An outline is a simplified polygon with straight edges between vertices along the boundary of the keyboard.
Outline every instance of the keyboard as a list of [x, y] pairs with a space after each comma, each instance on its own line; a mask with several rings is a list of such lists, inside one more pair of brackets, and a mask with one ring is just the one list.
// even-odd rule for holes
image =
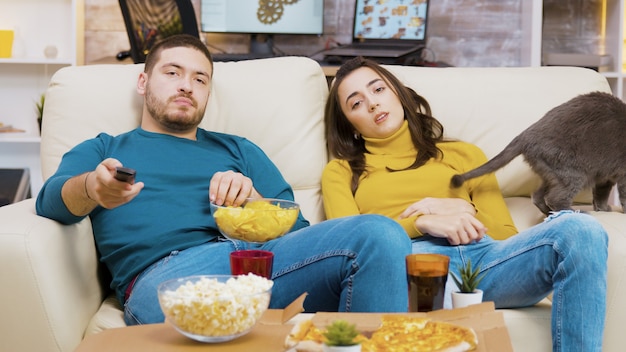
[[357, 49], [378, 50], [397, 50], [401, 51], [402, 50], [414, 49], [416, 47], [413, 45], [388, 44], [374, 43], [355, 43], [341, 46], [341, 48]]

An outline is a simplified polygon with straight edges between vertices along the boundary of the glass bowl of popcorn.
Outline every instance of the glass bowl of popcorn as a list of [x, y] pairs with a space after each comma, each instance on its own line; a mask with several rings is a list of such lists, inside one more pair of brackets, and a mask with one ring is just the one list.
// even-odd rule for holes
[[282, 236], [288, 232], [294, 225], [298, 217], [300, 208], [298, 204], [292, 201], [279, 199], [267, 198], [259, 199], [247, 199], [240, 207], [226, 206], [221, 206], [211, 203], [211, 210], [212, 214], [221, 234], [227, 238], [256, 243], [262, 243]]
[[253, 274], [239, 276], [225, 275], [206, 275], [192, 276], [169, 280], [162, 283], [158, 286], [158, 297], [161, 308], [168, 322], [172, 324], [177, 331], [190, 338], [201, 342], [214, 343], [229, 341], [244, 335], [250, 331], [268, 308], [270, 300], [273, 281]]

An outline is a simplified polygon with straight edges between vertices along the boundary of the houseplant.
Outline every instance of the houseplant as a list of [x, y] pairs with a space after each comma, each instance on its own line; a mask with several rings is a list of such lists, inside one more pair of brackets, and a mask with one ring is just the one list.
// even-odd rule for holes
[[329, 352], [356, 352], [361, 351], [361, 347], [360, 342], [356, 340], [356, 339], [359, 334], [355, 324], [352, 324], [344, 320], [336, 320], [328, 326], [323, 334], [326, 339], [324, 343], [324, 351]]
[[42, 123], [44, 106], [45, 102], [45, 93], [41, 95], [39, 101], [36, 102], [37, 118], [40, 133], [41, 131]]
[[479, 284], [486, 274], [486, 272], [480, 273], [480, 264], [473, 268], [472, 265], [471, 260], [468, 260], [466, 266], [458, 266], [460, 278], [453, 273], [451, 273], [453, 279], [460, 291], [452, 291], [452, 303], [454, 308], [459, 308], [482, 302], [483, 291], [477, 288]]

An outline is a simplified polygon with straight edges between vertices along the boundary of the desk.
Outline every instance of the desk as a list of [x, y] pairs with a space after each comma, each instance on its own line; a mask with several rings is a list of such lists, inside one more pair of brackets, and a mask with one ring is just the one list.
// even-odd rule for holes
[[331, 66], [321, 65], [322, 68], [326, 77], [334, 77], [336, 73], [340, 66]]
[[[130, 59], [118, 60], [112, 56], [110, 57], [105, 57], [88, 63], [89, 65], [102, 64], [133, 64], [133, 61]], [[340, 66], [336, 65], [321, 65], [321, 66], [329, 84], [331, 82]]]
[[130, 58], [126, 58], [122, 60], [118, 60], [115, 56], [106, 56], [108, 57], [104, 57], [91, 61], [87, 62], [86, 65], [110, 64], [134, 64], [133, 60]]

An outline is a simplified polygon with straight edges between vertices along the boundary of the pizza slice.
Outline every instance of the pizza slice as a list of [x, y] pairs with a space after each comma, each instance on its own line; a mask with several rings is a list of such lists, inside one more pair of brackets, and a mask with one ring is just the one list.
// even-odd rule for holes
[[434, 321], [429, 318], [409, 317], [401, 315], [384, 315], [382, 321], [382, 326], [373, 333], [368, 343], [364, 345], [363, 351], [387, 351], [391, 352], [402, 351], [427, 352], [462, 352], [475, 350], [478, 342], [477, 336], [471, 328], [440, 321]]

